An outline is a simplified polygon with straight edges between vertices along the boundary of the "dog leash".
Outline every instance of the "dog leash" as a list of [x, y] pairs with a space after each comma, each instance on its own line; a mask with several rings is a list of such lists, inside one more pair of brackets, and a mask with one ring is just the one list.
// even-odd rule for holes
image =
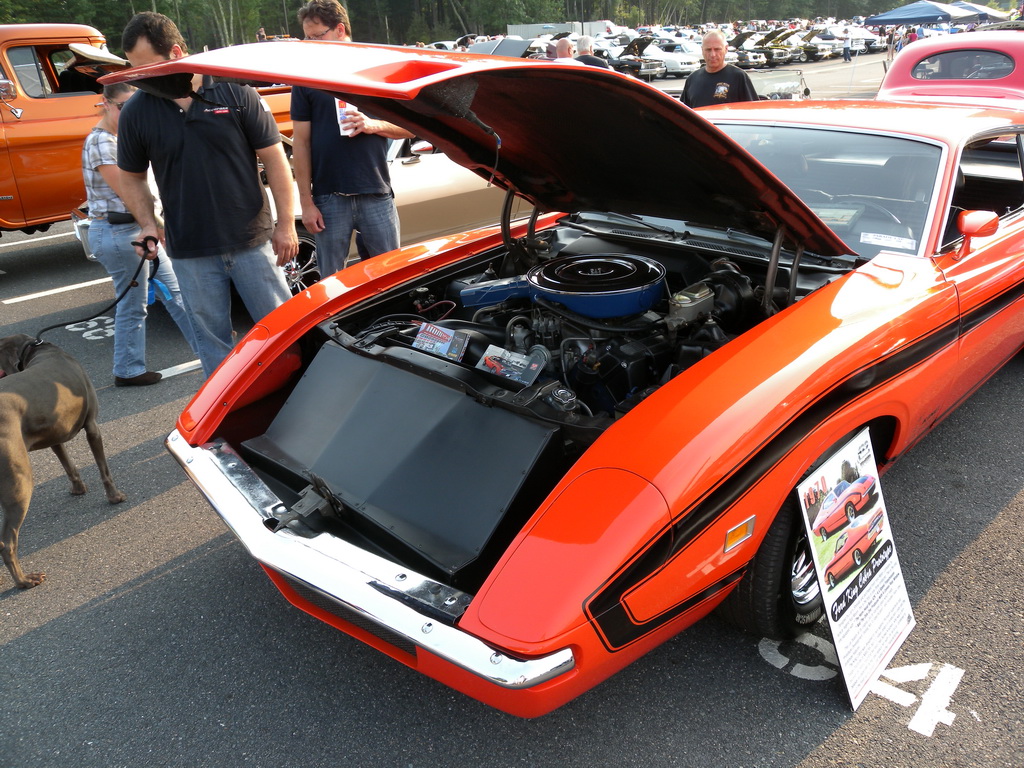
[[[84, 322], [104, 314], [116, 306], [126, 295], [130, 289], [139, 285], [137, 279], [147, 259], [140, 257], [140, 262], [130, 282], [116, 299], [108, 306], [102, 309], [93, 315], [69, 322], [64, 321], [44, 328], [36, 334], [35, 342], [32, 346], [37, 346], [43, 343], [41, 338], [44, 333], [50, 330], [67, 325]], [[157, 237], [150, 235], [139, 241], [131, 241], [131, 245], [141, 248], [146, 253], [157, 252], [159, 241]], [[163, 283], [154, 279], [159, 263], [159, 257], [155, 256], [150, 262], [150, 280], [158, 283], [161, 290], [161, 295], [169, 296], [169, 292]]]

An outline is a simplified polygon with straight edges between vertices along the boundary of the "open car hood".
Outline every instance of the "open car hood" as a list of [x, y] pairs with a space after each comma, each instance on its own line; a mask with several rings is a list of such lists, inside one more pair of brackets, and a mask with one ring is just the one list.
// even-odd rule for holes
[[[590, 210], [659, 216], [754, 233], [771, 241], [780, 225], [787, 230], [787, 242], [827, 256], [853, 253], [794, 193], [730, 138], [675, 99], [632, 78], [594, 67], [421, 49], [342, 43], [295, 42], [254, 43], [215, 50], [110, 75], [103, 82], [128, 81], [166, 97], [185, 97], [190, 91], [189, 75], [199, 73], [243, 81], [302, 85], [336, 93], [373, 116], [398, 124], [442, 149], [451, 159], [546, 210], [569, 212]], [[669, 186], [635, 170], [642, 157], [660, 157], [663, 178], [676, 180]]]
[[733, 38], [727, 42], [727, 45], [739, 49], [754, 33], [751, 31], [745, 31], [738, 34]]
[[631, 55], [638, 56], [642, 56], [643, 52], [650, 46], [653, 41], [653, 37], [638, 37], [630, 41], [624, 48], [620, 56]]

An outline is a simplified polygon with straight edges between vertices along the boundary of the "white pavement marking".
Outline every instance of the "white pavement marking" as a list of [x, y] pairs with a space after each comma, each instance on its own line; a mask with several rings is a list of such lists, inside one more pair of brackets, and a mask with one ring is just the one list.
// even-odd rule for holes
[[886, 669], [881, 675], [896, 683], [903, 683], [925, 679], [932, 667], [932, 663], [918, 663], [920, 664], [908, 665]]
[[74, 236], [73, 231], [68, 233], [58, 234], [38, 237], [34, 237], [30, 240], [20, 240], [12, 242], [0, 243], [0, 248], [22, 245], [31, 245], [42, 241]]
[[174, 366], [159, 371], [162, 375], [163, 378], [167, 378], [201, 369], [201, 364], [199, 360], [193, 360], [191, 361]]
[[957, 715], [947, 709], [951, 701], [952, 697], [964, 674], [964, 670], [948, 664], [943, 664], [931, 686], [921, 697], [921, 704], [907, 727], [927, 737], [933, 736], [936, 725], [940, 723], [950, 726]]
[[918, 699], [915, 695], [911, 693], [895, 687], [881, 680], [877, 680], [870, 686], [870, 692], [887, 699], [903, 707], [909, 707]]
[[112, 282], [112, 278], [108, 277], [77, 284], [63, 287], [24, 296], [4, 300], [0, 303], [5, 304], [14, 304], [32, 300], [39, 298], [71, 291], [96, 285]]
[[813, 666], [793, 661], [781, 652], [779, 641], [763, 638], [759, 643], [759, 651], [762, 657], [772, 665], [794, 676], [802, 679], [824, 681], [836, 676], [839, 663], [834, 647], [831, 642], [809, 632], [796, 637], [794, 641], [819, 652], [822, 657], [822, 663]]

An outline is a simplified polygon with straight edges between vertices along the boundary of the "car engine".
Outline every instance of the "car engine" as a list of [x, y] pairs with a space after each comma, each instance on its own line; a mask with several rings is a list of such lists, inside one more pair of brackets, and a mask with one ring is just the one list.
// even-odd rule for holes
[[559, 256], [542, 262], [521, 274], [500, 278], [491, 270], [461, 276], [435, 287], [420, 287], [410, 293], [404, 310], [375, 317], [370, 324], [351, 330], [350, 348], [371, 355], [386, 355], [388, 350], [405, 350], [402, 362], [459, 380], [459, 385], [493, 402], [550, 421], [598, 432], [672, 378], [766, 317], [755, 285], [732, 260], [719, 259], [706, 264], [697, 280], [669, 270], [655, 258], [619, 253]]

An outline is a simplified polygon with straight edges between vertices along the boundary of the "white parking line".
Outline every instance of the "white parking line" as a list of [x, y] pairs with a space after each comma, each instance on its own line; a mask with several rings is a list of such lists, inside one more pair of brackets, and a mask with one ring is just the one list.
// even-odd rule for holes
[[12, 242], [0, 243], [0, 248], [24, 245], [31, 245], [42, 241], [66, 237], [74, 237], [73, 231], [68, 233], [58, 234], [53, 235], [36, 237], [34, 236], [29, 240], [20, 240]]
[[160, 370], [160, 372], [163, 378], [167, 378], [192, 372], [201, 369], [201, 364], [198, 359]]
[[108, 277], [78, 284], [66, 286], [37, 293], [4, 300], [0, 303], [5, 304], [14, 304], [39, 298], [101, 284], [112, 282], [112, 278]]

